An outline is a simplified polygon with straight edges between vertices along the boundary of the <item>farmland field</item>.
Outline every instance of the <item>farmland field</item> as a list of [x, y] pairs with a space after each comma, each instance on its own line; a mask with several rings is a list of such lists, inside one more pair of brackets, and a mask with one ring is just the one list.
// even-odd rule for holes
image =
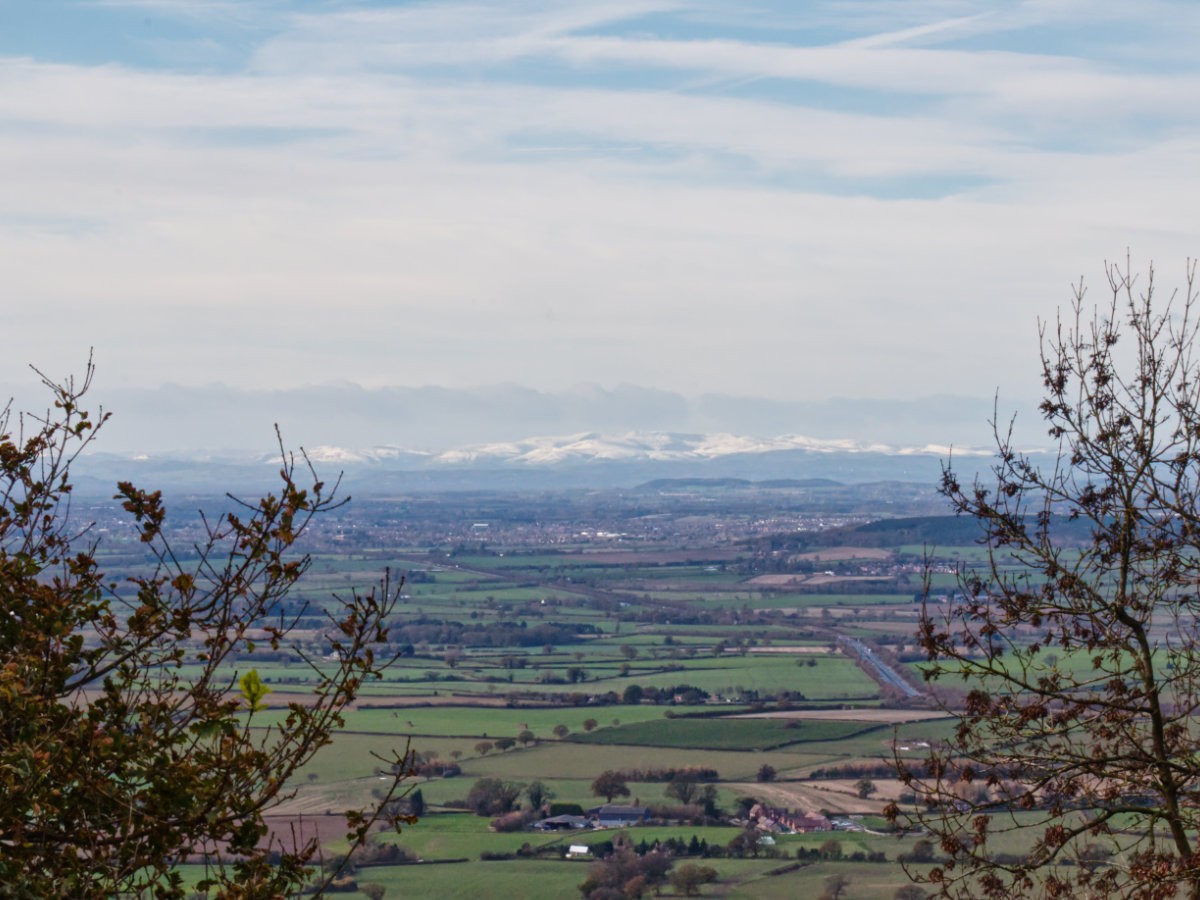
[[754, 719], [728, 719], [723, 718], [655, 720], [621, 726], [578, 736], [574, 740], [591, 743], [647, 745], [651, 746], [708, 749], [751, 750], [769, 750], [802, 743], [834, 741], [862, 734], [883, 727], [859, 722], [813, 721], [796, 728], [800, 720]]
[[[909, 548], [843, 543], [807, 546], [820, 529], [792, 507], [803, 494], [762, 490], [750, 504], [782, 503], [780, 518], [742, 512], [723, 519], [719, 507], [674, 515], [674, 494], [612, 498], [600, 524], [585, 521], [594, 500], [582, 496], [504, 498], [515, 513], [511, 530], [495, 514], [497, 497], [442, 496], [424, 501], [434, 539], [390, 547], [382, 528], [358, 548], [320, 543], [304, 586], [295, 653], [256, 651], [234, 661], [229, 678], [253, 667], [272, 692], [247, 724], [263, 736], [308, 699], [321, 674], [333, 665], [320, 612], [328, 592], [368, 588], [389, 565], [407, 574], [387, 645], [396, 658], [382, 679], [364, 684], [357, 700], [344, 711], [338, 735], [300, 770], [272, 824], [281, 835], [292, 825], [317, 829], [329, 855], [345, 848], [339, 812], [373, 800], [396, 753], [413, 750], [418, 771], [406, 783], [420, 805], [418, 820], [398, 835], [373, 834], [371, 844], [399, 843], [418, 864], [362, 865], [354, 876], [360, 885], [382, 885], [388, 897], [575, 897], [593, 862], [562, 858], [568, 846], [585, 844], [605, 853], [622, 832], [635, 847], [666, 841], [705, 842], [696, 860], [717, 870], [718, 882], [700, 889], [703, 895], [749, 898], [816, 896], [831, 871], [850, 875], [854, 898], [889, 897], [907, 881], [895, 858], [920, 837], [889, 833], [880, 813], [889, 801], [907, 802], [887, 766], [895, 751], [911, 757], [946, 735], [951, 723], [926, 694], [912, 650], [918, 578]], [[582, 811], [604, 803], [598, 780], [607, 773], [622, 779], [614, 800], [648, 810], [650, 824], [626, 828], [543, 833], [531, 826], [552, 809]], [[773, 842], [735, 850], [756, 802], [800, 813], [841, 817], [840, 831], [770, 835]], [[900, 697], [844, 647], [844, 636], [866, 641], [913, 687], [914, 697]], [[513, 831], [499, 830], [496, 810], [472, 809], [471, 793], [482, 783], [507, 791], [501, 804], [520, 819]], [[391, 501], [372, 499], [361, 516], [392, 522]], [[949, 562], [976, 557], [978, 547], [939, 550]], [[774, 533], [759, 521], [802, 523], [805, 529]], [[740, 534], [736, 541], [710, 526], [715, 518]], [[486, 543], [471, 529], [488, 521]], [[841, 857], [820, 856], [833, 842]]]

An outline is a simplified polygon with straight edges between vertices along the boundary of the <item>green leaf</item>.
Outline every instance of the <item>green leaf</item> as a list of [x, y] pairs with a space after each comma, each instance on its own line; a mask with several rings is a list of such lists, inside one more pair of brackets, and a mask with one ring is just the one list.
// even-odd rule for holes
[[265, 703], [262, 702], [264, 697], [273, 690], [262, 682], [256, 670], [251, 669], [239, 679], [239, 686], [242, 694], [251, 710], [257, 711], [265, 708]]

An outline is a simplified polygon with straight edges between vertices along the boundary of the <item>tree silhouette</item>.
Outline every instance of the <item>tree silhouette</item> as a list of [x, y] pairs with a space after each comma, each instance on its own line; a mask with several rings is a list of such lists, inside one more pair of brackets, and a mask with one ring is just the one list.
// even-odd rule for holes
[[592, 782], [590, 790], [593, 795], [605, 798], [606, 802], [611, 803], [615, 797], [628, 797], [631, 793], [624, 778], [616, 772], [610, 770], [602, 773]]
[[[240, 896], [276, 896], [295, 891], [308, 880], [317, 839], [296, 844], [269, 834], [264, 814], [292, 795], [288, 783], [331, 737], [364, 681], [379, 678], [391, 659], [380, 651], [400, 587], [387, 576], [375, 590], [333, 600], [321, 666], [288, 638], [295, 619], [284, 614], [284, 601], [310, 565], [294, 546], [316, 518], [340, 505], [335, 492], [280, 446], [279, 490], [202, 523], [202, 533], [192, 546], [178, 547], [166, 535], [163, 496], [122, 481], [115, 496], [149, 559], [149, 567], [124, 580], [101, 570], [98, 538], [71, 508], [71, 468], [108, 418], [81, 406], [94, 372], [90, 362], [82, 381], [43, 379], [54, 406], [43, 416], [0, 411], [0, 798], [0, 882], [32, 896], [184, 896], [175, 864], [189, 854], [215, 854], [198, 890], [237, 890]], [[286, 648], [321, 673], [309, 704], [291, 706], [287, 716], [258, 727], [271, 690], [251, 667], [235, 673], [232, 661], [250, 656], [259, 640], [275, 652]], [[411, 757], [404, 752], [388, 760], [392, 783], [379, 793], [380, 807], [348, 815], [350, 850], [362, 843], [383, 808], [396, 809], [400, 783], [412, 773]]]
[[[957, 511], [978, 520], [989, 555], [987, 565], [961, 573], [959, 603], [925, 604], [920, 637], [930, 661], [926, 677], [966, 687], [957, 729], [921, 768], [900, 764], [900, 775], [928, 812], [918, 814], [949, 858], [921, 876], [949, 895], [999, 897], [1036, 891], [1051, 896], [1200, 897], [1200, 805], [1200, 732], [1193, 725], [1200, 697], [1200, 365], [1195, 358], [1198, 308], [1194, 263], [1188, 263], [1184, 292], [1162, 299], [1151, 269], [1140, 285], [1127, 262], [1108, 267], [1110, 298], [1098, 310], [1088, 311], [1080, 281], [1069, 313], [1041, 327], [1044, 398], [1039, 409], [1058, 448], [1055, 460], [1046, 467], [1015, 449], [1011, 428], [995, 427], [998, 454], [990, 475], [967, 485], [948, 467], [940, 487]], [[996, 834], [1014, 828], [1014, 810], [1032, 845], [1018, 861], [994, 852]], [[1120, 865], [1096, 863], [1105, 847], [1120, 854]]]

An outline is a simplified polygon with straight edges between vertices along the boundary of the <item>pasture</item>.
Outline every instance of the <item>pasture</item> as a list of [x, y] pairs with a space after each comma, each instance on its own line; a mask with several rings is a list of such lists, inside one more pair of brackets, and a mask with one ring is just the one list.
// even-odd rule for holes
[[[301, 597], [310, 604], [300, 633], [308, 663], [295, 655], [259, 652], [232, 662], [229, 680], [252, 667], [273, 690], [249, 724], [260, 733], [284, 721], [290, 703], [301, 703], [332, 663], [317, 614], [327, 593], [367, 588], [382, 574], [385, 559], [410, 573], [389, 634], [397, 658], [383, 679], [363, 685], [337, 736], [298, 773], [280, 823], [316, 817], [336, 832], [337, 812], [372, 799], [387, 761], [409, 748], [435, 767], [409, 780], [425, 804], [421, 817], [399, 835], [376, 834], [371, 841], [397, 842], [423, 861], [419, 864], [362, 867], [358, 883], [383, 885], [389, 897], [559, 898], [576, 896], [590, 863], [558, 858], [565, 843], [603, 844], [614, 839], [613, 829], [555, 834], [491, 829], [492, 815], [476, 815], [464, 806], [479, 779], [496, 779], [518, 791], [514, 806], [528, 808], [528, 786], [538, 781], [553, 802], [586, 808], [604, 803], [591, 786], [604, 771], [632, 772], [623, 801], [665, 810], [678, 806], [662, 780], [637, 780], [642, 772], [694, 766], [716, 771], [710, 823], [668, 822], [628, 829], [634, 843], [700, 836], [721, 851], [742, 832], [752, 800], [803, 812], [865, 817], [877, 828], [884, 803], [900, 797], [899, 782], [877, 776], [870, 797], [860, 797], [856, 777], [812, 778], [812, 772], [846, 765], [872, 770], [891, 757], [893, 740], [936, 741], [949, 727], [937, 710], [893, 708], [873, 676], [837, 647], [839, 635], [906, 641], [913, 631], [913, 578], [891, 569], [899, 549], [846, 545], [797, 550], [788, 563], [800, 571], [765, 572], [747, 544], [683, 546], [670, 536], [638, 546], [602, 547], [565, 543], [552, 552], [534, 542], [357, 548], [352, 554], [324, 550], [315, 557]], [[855, 898], [890, 897], [906, 880], [895, 861], [917, 838], [842, 831], [775, 835], [774, 847], [743, 859], [718, 854], [701, 859], [721, 876], [703, 895], [750, 898], [817, 896], [826, 874], [849, 873]], [[883, 854], [887, 862], [797, 860], [796, 853], [831, 841], [841, 841], [846, 856]], [[948, 559], [972, 559], [977, 548], [958, 548]], [[328, 853], [345, 845], [333, 838]]]

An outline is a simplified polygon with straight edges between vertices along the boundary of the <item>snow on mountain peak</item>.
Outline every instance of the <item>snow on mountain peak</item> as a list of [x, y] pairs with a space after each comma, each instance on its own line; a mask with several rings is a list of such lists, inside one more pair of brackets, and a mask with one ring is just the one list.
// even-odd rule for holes
[[[914, 447], [899, 447], [876, 442], [863, 442], [850, 439], [820, 439], [790, 433], [772, 438], [757, 438], [726, 433], [692, 434], [661, 432], [628, 432], [609, 436], [592, 431], [566, 435], [529, 437], [521, 440], [485, 443], [436, 452], [408, 450], [395, 446], [379, 446], [363, 449], [352, 449], [326, 445], [306, 448], [307, 457], [315, 463], [350, 465], [393, 463], [431, 464], [441, 467], [483, 465], [540, 466], [595, 462], [701, 462], [739, 455], [759, 455], [777, 452], [801, 452], [817, 454], [875, 454], [893, 456], [950, 456], [952, 447], [936, 444]], [[991, 450], [953, 448], [953, 455], [960, 457], [991, 456]], [[262, 461], [278, 464], [278, 454], [268, 454]]]
[[[889, 455], [949, 455], [949, 448], [931, 444], [924, 447], [895, 447], [880, 443], [867, 443], [846, 439], [817, 439], [799, 435], [783, 435], [769, 440], [723, 433], [706, 434], [642, 433], [632, 432], [608, 436], [590, 432], [563, 436], [539, 436], [517, 441], [484, 444], [448, 451], [434, 456], [432, 461], [444, 465], [490, 462], [512, 465], [552, 465], [570, 462], [647, 460], [658, 461], [702, 461], [740, 454], [761, 454], [783, 451], [801, 451], [813, 453], [867, 453]], [[955, 454], [968, 456], [989, 455], [991, 451], [955, 450]]]

